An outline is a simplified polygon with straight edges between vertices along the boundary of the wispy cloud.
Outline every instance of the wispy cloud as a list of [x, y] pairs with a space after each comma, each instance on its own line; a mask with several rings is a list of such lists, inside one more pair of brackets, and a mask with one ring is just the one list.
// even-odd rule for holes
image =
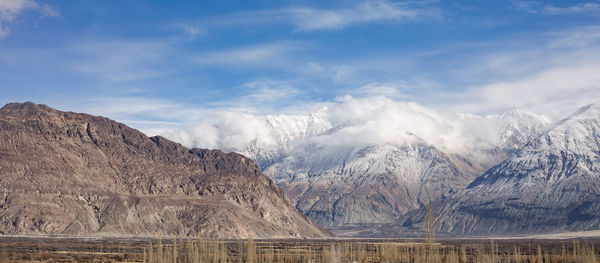
[[365, 96], [369, 97], [374, 96], [384, 96], [390, 98], [400, 98], [405, 96], [401, 91], [402, 85], [395, 83], [385, 83], [373, 82], [355, 90], [354, 93], [361, 96]]
[[22, 13], [28, 10], [34, 10], [40, 13], [44, 17], [50, 17], [59, 16], [60, 12], [57, 9], [46, 4], [40, 4], [35, 1], [31, 0], [0, 0], [0, 38], [6, 37], [10, 32], [9, 25]]
[[441, 14], [438, 10], [429, 8], [420, 8], [401, 3], [384, 1], [367, 1], [351, 7], [339, 9], [292, 8], [288, 10], [292, 24], [300, 31], [330, 30], [342, 28], [356, 24], [367, 23], [376, 23], [395, 22], [412, 21], [425, 19], [440, 18]]
[[[88, 104], [84, 107], [91, 112], [102, 115], [113, 116], [123, 114], [128, 114], [132, 115], [148, 113], [165, 112], [165, 113], [179, 109], [179, 105], [159, 99], [138, 97], [112, 97], [108, 98], [100, 98], [90, 99]], [[159, 117], [163, 115], [160, 113]]]
[[496, 82], [473, 90], [470, 98], [471, 102], [464, 102], [463, 107], [467, 105], [475, 105], [480, 109], [484, 105], [487, 110], [517, 108], [531, 108], [555, 115], [564, 115], [564, 109], [560, 109], [547, 107], [568, 99], [574, 104], [572, 108], [579, 107], [592, 102], [600, 97], [600, 78], [597, 74], [600, 70], [600, 65], [596, 63], [590, 63], [576, 67], [558, 67], [546, 70], [532, 76], [516, 80], [511, 80]]
[[549, 14], [566, 14], [587, 13], [596, 14], [597, 16], [600, 9], [600, 2], [589, 2], [587, 3], [582, 3], [571, 6], [563, 7], [559, 7], [548, 5], [544, 7], [543, 11]]
[[206, 117], [206, 113], [215, 111], [240, 112], [259, 114], [267, 114], [277, 112], [290, 105], [295, 106], [296, 99], [303, 93], [290, 83], [266, 78], [261, 78], [243, 84], [236, 87], [237, 92], [231, 92], [226, 100], [215, 100], [198, 105], [137, 94], [108, 97], [102, 96], [95, 98], [90, 98], [64, 103], [74, 110], [96, 114], [147, 127], [155, 126], [160, 127], [169, 124], [176, 126], [189, 124]]
[[[556, 32], [543, 32], [521, 39], [497, 43], [495, 48], [479, 50], [474, 48], [472, 54], [462, 56], [461, 69], [441, 68], [440, 73], [458, 79], [467, 79], [465, 86], [453, 87], [430, 76], [419, 75], [417, 62], [424, 57], [412, 58], [408, 55], [395, 54], [385, 56], [355, 57], [346, 59], [314, 61], [314, 57], [304, 57], [298, 54], [310, 49], [304, 43], [290, 42], [280, 42], [211, 51], [200, 54], [189, 64], [200, 67], [215, 66], [231, 69], [240, 68], [267, 68], [286, 73], [286, 77], [280, 78], [267, 74], [263, 77], [247, 80], [245, 85], [233, 84], [226, 89], [237, 90], [237, 94], [229, 94], [227, 99], [217, 99], [210, 103], [210, 107], [257, 113], [274, 113], [295, 105], [314, 105], [328, 100], [327, 97], [349, 94], [357, 97], [384, 96], [389, 98], [414, 101], [438, 109], [448, 107], [460, 112], [479, 113], [483, 114], [500, 112], [514, 108], [526, 108], [547, 113], [555, 117], [562, 116], [580, 106], [600, 97], [600, 89], [596, 72], [600, 72], [600, 58], [596, 51], [600, 46], [600, 36], [598, 27], [585, 27]], [[173, 50], [170, 42], [125, 41], [127, 42], [100, 43], [75, 49], [81, 56], [74, 65], [74, 69], [115, 81], [149, 79], [169, 73], [169, 67], [161, 70], [160, 65], [166, 60], [180, 59], [184, 50]], [[325, 87], [332, 87], [332, 92], [327, 94], [324, 100], [299, 88], [306, 85], [321, 84]], [[548, 107], [544, 105], [561, 105], [561, 107]], [[321, 82], [326, 78], [331, 82]], [[573, 103], [570, 107], [565, 101]]]
[[61, 15], [60, 10], [59, 12], [58, 8], [45, 4], [41, 4], [43, 5], [39, 5], [39, 9], [41, 14], [45, 17], [56, 17]]
[[530, 13], [539, 14], [560, 15], [589, 13], [587, 14], [597, 15], [600, 10], [600, 2], [596, 1], [587, 2], [583, 3], [578, 3], [573, 5], [557, 7], [559, 6], [544, 4], [534, 1], [514, 1], [513, 3], [516, 8]]
[[181, 23], [177, 23], [173, 25], [174, 28], [180, 30], [186, 35], [186, 40], [191, 41], [195, 40], [200, 36], [207, 34], [207, 29], [201, 26], [194, 25], [190, 24]]
[[239, 100], [249, 103], [256, 104], [271, 103], [275, 103], [282, 100], [292, 98], [300, 93], [300, 91], [289, 84], [284, 82], [276, 81], [269, 79], [262, 79], [254, 81], [242, 85], [242, 88], [245, 88], [250, 93], [244, 96]]
[[281, 66], [288, 57], [289, 53], [302, 49], [302, 45], [298, 43], [286, 42], [278, 42], [274, 43], [271, 43], [227, 49], [207, 52], [196, 57], [196, 62], [201, 64], [234, 67], [262, 67]]
[[[455, 94], [457, 101], [453, 104], [464, 112], [497, 111], [515, 108], [527, 108], [556, 117], [564, 116], [580, 107], [600, 99], [600, 77], [597, 72], [600, 72], [600, 55], [596, 51], [600, 46], [600, 34], [597, 33], [600, 28], [596, 27], [585, 27], [566, 31], [546, 33], [536, 37], [546, 39], [531, 45], [536, 48], [521, 48], [517, 51], [511, 49], [499, 53], [487, 55], [484, 63], [478, 68], [485, 68], [485, 71], [495, 72], [496, 76], [490, 81], [481, 85], [473, 85], [464, 93]], [[469, 74], [480, 74], [475, 71]]]
[[376, 23], [393, 23], [417, 21], [438, 20], [443, 17], [442, 13], [439, 9], [431, 7], [427, 3], [407, 2], [395, 2], [384, 0], [376, 0], [372, 1], [366, 1], [340, 7], [330, 8], [320, 8], [301, 6], [288, 7], [284, 8], [249, 11], [240, 12], [212, 17], [202, 22], [203, 24], [215, 27], [232, 27], [266, 25], [291, 25], [295, 31], [300, 32], [335, 30], [342, 29], [354, 25]]
[[270, 114], [286, 112], [296, 112], [311, 109], [316, 105], [321, 103], [308, 98], [306, 92], [296, 87], [293, 80], [280, 80], [263, 77], [245, 83], [233, 88], [236, 92], [230, 93], [227, 99], [214, 101], [204, 104], [207, 108], [250, 113], [257, 114]]
[[141, 80], [149, 79], [164, 75], [170, 72], [166, 65], [161, 66], [172, 50], [168, 41], [152, 41], [96, 40], [94, 41], [85, 41], [73, 44], [70, 48], [62, 51], [67, 59], [69, 68], [74, 71], [92, 75], [95, 77], [114, 82], [119, 82]]

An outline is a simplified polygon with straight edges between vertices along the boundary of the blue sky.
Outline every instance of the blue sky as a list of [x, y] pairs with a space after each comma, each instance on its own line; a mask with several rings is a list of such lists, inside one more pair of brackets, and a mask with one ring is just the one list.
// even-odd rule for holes
[[384, 96], [397, 101], [411, 101], [441, 111], [466, 112], [484, 114], [522, 108], [560, 117], [583, 105], [600, 100], [600, 1], [265, 1], [72, 1], [0, 0], [0, 102], [33, 101], [65, 110], [81, 111], [111, 117], [137, 127], [150, 129], [153, 124], [165, 125], [192, 122], [207, 111], [224, 110], [266, 114], [307, 112], [321, 105], [335, 103], [345, 96], [360, 97]]

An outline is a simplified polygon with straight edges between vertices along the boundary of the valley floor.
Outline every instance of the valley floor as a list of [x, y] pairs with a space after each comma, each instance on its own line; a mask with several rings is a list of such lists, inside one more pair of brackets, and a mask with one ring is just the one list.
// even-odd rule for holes
[[182, 239], [114, 238], [46, 237], [0, 236], [0, 262], [541, 262], [600, 262], [600, 238], [564, 238], [558, 235], [556, 240], [546, 237], [535, 239], [522, 238], [493, 240], [485, 239], [457, 239], [437, 240], [428, 242], [417, 239], [387, 240], [378, 239], [285, 240], [227, 240], [217, 241]]

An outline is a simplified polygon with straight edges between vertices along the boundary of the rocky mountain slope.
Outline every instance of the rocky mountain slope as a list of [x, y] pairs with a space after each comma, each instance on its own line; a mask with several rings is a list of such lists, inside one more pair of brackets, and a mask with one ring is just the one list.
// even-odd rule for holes
[[460, 156], [446, 154], [433, 146], [423, 143], [410, 145], [374, 145], [352, 148], [339, 148], [335, 151], [316, 146], [305, 150], [303, 155], [297, 152], [264, 170], [287, 191], [291, 199], [296, 201], [296, 207], [318, 224], [329, 227], [335, 227], [351, 224], [363, 224], [389, 222], [408, 211], [416, 208], [454, 190], [466, 187], [479, 170]]
[[58, 111], [44, 105], [13, 103], [0, 109], [0, 234], [61, 234], [84, 235], [161, 235], [224, 238], [269, 237], [323, 237], [328, 235], [296, 210], [273, 181], [261, 174], [257, 165], [251, 160], [235, 153], [226, 154], [217, 150], [189, 149], [161, 137], [149, 137], [127, 126], [105, 118], [76, 113]]
[[[435, 222], [435, 229], [439, 232], [455, 235], [523, 234], [532, 233], [574, 231], [600, 229], [600, 101], [581, 109], [569, 117], [555, 124], [547, 131], [531, 141], [505, 161], [495, 166], [480, 176], [469, 185], [467, 189], [449, 197], [435, 202], [432, 206]], [[425, 212], [421, 209], [410, 213], [401, 224], [405, 227], [419, 228], [423, 221]]]
[[[230, 149], [241, 153], [257, 161], [265, 173], [287, 192], [295, 206], [319, 225], [331, 228], [354, 224], [375, 224], [392, 222], [407, 212], [448, 194], [465, 188], [474, 178], [493, 166], [524, 145], [528, 139], [541, 133], [550, 123], [548, 119], [533, 113], [515, 110], [504, 114], [487, 116], [463, 115], [441, 124], [443, 126], [476, 127], [489, 127], [491, 135], [481, 139], [464, 131], [463, 137], [474, 137], [476, 148], [458, 152], [420, 138], [418, 134], [408, 132], [410, 140], [403, 142], [368, 143], [360, 143], [364, 138], [357, 137], [355, 141], [336, 143], [350, 131], [363, 128], [365, 121], [353, 120], [341, 122], [331, 118], [328, 107], [305, 115], [282, 115], [265, 117], [265, 122], [275, 136], [275, 142], [266, 143], [258, 137], [243, 149]], [[426, 118], [434, 119], [439, 117], [426, 114]], [[406, 131], [399, 130], [392, 132], [400, 134]], [[419, 125], [409, 123], [405, 125]]]

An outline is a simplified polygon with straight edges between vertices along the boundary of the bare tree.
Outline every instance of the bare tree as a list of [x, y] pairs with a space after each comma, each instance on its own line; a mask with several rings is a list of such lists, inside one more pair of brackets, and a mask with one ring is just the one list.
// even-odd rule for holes
[[434, 219], [432, 213], [431, 205], [429, 204], [428, 203], [425, 207], [425, 216], [423, 224], [424, 239], [426, 248], [427, 258], [428, 262], [431, 262], [432, 253], [433, 253], [434, 231]]

